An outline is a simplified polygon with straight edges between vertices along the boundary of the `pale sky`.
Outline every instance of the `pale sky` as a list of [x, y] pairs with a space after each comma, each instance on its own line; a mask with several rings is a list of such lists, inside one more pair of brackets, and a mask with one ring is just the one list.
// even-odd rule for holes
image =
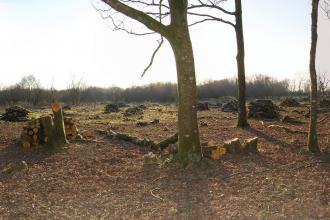
[[[53, 80], [56, 88], [65, 88], [73, 78], [78, 79], [82, 78], [87, 85], [107, 87], [115, 85], [124, 87], [162, 81], [176, 82], [176, 72], [174, 58], [168, 43], [164, 45], [157, 56], [153, 66], [141, 80], [140, 76], [157, 44], [158, 36], [139, 37], [120, 32], [113, 32], [108, 22], [102, 19], [87, 0], [0, 0], [0, 70], [1, 78], [0, 85], [10, 85], [18, 82], [21, 77], [33, 73], [45, 87], [49, 87]], [[299, 77], [308, 78], [308, 68], [310, 41], [310, 0], [243, 0], [243, 12], [246, 55], [246, 71], [248, 76], [256, 74], [267, 74], [281, 79]], [[206, 80], [232, 77], [236, 75], [236, 47], [234, 31], [230, 26], [220, 23], [209, 23], [191, 28], [191, 34], [194, 50], [198, 83]], [[330, 23], [324, 14], [320, 11], [319, 24], [319, 38], [317, 62], [318, 69], [330, 72]]]

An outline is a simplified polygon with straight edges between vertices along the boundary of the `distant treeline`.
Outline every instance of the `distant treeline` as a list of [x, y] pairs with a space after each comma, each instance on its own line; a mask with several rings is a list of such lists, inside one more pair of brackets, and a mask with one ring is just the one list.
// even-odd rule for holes
[[[78, 104], [82, 102], [142, 102], [146, 101], [157, 102], [172, 102], [176, 101], [177, 93], [177, 86], [173, 83], [155, 83], [143, 86], [136, 86], [124, 89], [118, 87], [104, 88], [82, 86], [82, 83], [73, 83], [64, 90], [56, 90], [53, 88], [48, 89], [42, 88], [38, 82], [31, 75], [29, 79], [23, 79], [15, 85], [7, 88], [0, 89], [0, 105], [9, 105], [17, 103], [28, 103], [32, 105], [44, 105], [56, 100], [70, 104]], [[259, 75], [247, 80], [246, 84], [247, 88], [247, 96], [251, 98], [258, 98], [274, 96], [285, 96], [293, 93], [289, 89], [290, 82], [287, 80], [279, 80], [263, 75]], [[225, 96], [236, 96], [237, 92], [237, 79], [224, 79], [222, 80], [208, 81], [198, 85], [198, 95], [199, 99], [219, 98]], [[297, 91], [302, 94], [307, 91]]]

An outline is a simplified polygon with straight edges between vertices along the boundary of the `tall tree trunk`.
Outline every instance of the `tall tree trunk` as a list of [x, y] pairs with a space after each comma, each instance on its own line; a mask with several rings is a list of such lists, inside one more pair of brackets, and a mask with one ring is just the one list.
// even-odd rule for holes
[[236, 59], [237, 59], [238, 81], [238, 119], [237, 126], [240, 127], [248, 127], [249, 125], [247, 121], [246, 102], [246, 95], [245, 74], [245, 66], [244, 59], [245, 55], [244, 42], [243, 30], [242, 13], [242, 7], [241, 0], [235, 0], [236, 14], [235, 13], [236, 20], [235, 31], [236, 35], [237, 49], [237, 55]]
[[318, 36], [317, 32], [318, 12], [318, 10], [319, 0], [313, 0], [312, 3], [312, 12], [311, 17], [312, 21], [311, 28], [311, 38], [310, 61], [310, 65], [309, 63], [310, 73], [311, 86], [310, 103], [311, 107], [310, 108], [310, 123], [308, 141], [308, 148], [310, 152], [316, 153], [320, 153], [320, 150], [318, 145], [317, 134], [317, 110], [318, 106], [317, 93], [317, 77], [315, 64], [316, 56], [317, 40]]
[[112, 8], [143, 24], [148, 28], [160, 34], [167, 39], [170, 43], [174, 52], [176, 62], [178, 82], [178, 100], [179, 104], [178, 117], [179, 142], [178, 157], [183, 164], [199, 162], [202, 157], [197, 119], [196, 103], [197, 99], [194, 57], [188, 26], [187, 13], [188, 0], [168, 0], [170, 8], [170, 15], [171, 21], [170, 25], [165, 25], [149, 16], [147, 13], [133, 8], [119, 0], [101, 0]]
[[179, 143], [178, 156], [182, 163], [185, 164], [192, 162], [199, 162], [202, 156], [201, 151], [197, 118], [197, 112], [196, 108], [197, 96], [195, 70], [193, 51], [188, 28], [187, 17], [187, 0], [178, 1], [176, 0], [170, 0], [171, 14], [171, 30], [168, 39], [174, 52], [177, 70], [178, 86], [178, 99], [179, 103], [178, 116]]

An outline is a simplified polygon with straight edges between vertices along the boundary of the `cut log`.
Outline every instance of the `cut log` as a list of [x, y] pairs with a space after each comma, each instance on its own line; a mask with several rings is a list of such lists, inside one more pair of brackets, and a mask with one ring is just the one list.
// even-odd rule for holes
[[178, 133], [177, 133], [173, 135], [168, 138], [163, 140], [156, 144], [156, 148], [162, 150], [166, 148], [171, 144], [175, 144], [178, 140]]
[[24, 149], [30, 148], [30, 144], [29, 141], [23, 141], [22, 146]]
[[128, 134], [116, 132], [112, 130], [109, 130], [108, 132], [108, 136], [112, 138], [118, 138], [118, 139], [133, 143], [134, 144], [141, 146], [145, 146], [153, 148], [157, 145], [156, 144], [155, 142], [145, 138], [142, 139]]
[[227, 141], [225, 141], [223, 147], [225, 148], [228, 153], [235, 154], [240, 154], [242, 151], [242, 147], [239, 139], [238, 138], [234, 138], [234, 139]]
[[33, 129], [33, 133], [36, 134], [37, 134], [39, 129], [36, 127], [34, 128]]
[[258, 141], [258, 137], [256, 137], [252, 138], [246, 139], [244, 144], [243, 145], [243, 152], [247, 154], [248, 153], [258, 153], [258, 147], [257, 149]]

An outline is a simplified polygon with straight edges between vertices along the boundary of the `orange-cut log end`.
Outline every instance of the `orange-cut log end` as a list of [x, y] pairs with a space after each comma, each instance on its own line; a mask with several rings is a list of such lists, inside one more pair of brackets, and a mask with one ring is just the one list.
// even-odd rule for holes
[[59, 102], [54, 102], [52, 105], [52, 109], [54, 112], [58, 112], [61, 108], [61, 106]]
[[24, 141], [22, 145], [23, 148], [26, 149], [31, 147], [29, 146], [31, 146], [29, 142]]

